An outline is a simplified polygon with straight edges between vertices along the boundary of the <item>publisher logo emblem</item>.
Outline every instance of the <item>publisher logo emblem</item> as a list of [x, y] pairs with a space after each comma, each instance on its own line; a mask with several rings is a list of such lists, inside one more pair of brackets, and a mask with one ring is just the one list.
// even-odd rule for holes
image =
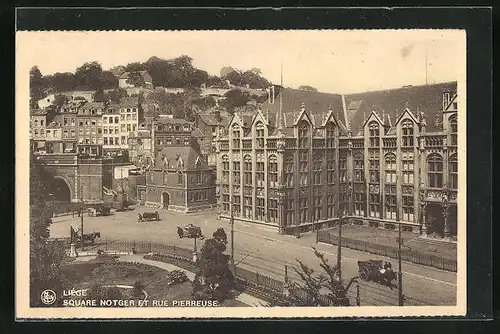
[[53, 304], [56, 300], [56, 294], [53, 290], [47, 289], [48, 290], [44, 290], [41, 294], [41, 300], [45, 305], [49, 305]]

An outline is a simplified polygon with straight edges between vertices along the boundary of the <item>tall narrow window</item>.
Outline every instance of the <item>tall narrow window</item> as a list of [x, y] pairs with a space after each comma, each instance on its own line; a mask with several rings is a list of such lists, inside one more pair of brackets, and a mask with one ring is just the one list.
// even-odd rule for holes
[[241, 174], [240, 167], [240, 162], [233, 161], [233, 178], [232, 183], [236, 185], [239, 185], [241, 181], [240, 178], [241, 180], [240, 172]]
[[364, 176], [363, 178], [364, 172], [364, 159], [362, 155], [359, 154], [354, 157], [354, 181], [357, 182], [363, 182]]
[[278, 178], [278, 167], [277, 160], [276, 156], [272, 155], [269, 159], [268, 168], [268, 185], [270, 188], [274, 188], [277, 186]]
[[365, 208], [366, 202], [365, 200], [366, 196], [365, 189], [364, 185], [358, 185], [355, 185], [354, 192], [354, 214], [358, 216], [364, 216], [365, 214]]
[[232, 128], [232, 134], [233, 142], [232, 140], [233, 145], [233, 149], [239, 149], [240, 147], [240, 142], [241, 132], [240, 128], [238, 124], [234, 124]]
[[334, 148], [335, 146], [335, 125], [331, 122], [329, 122], [326, 127], [326, 147], [329, 148]]
[[370, 211], [370, 217], [380, 218], [380, 195], [378, 194], [370, 193], [370, 205], [369, 203]]
[[255, 215], [255, 219], [262, 221], [264, 220], [265, 214], [265, 199], [263, 198], [258, 197], [256, 198]]
[[397, 218], [396, 215], [396, 185], [386, 185], [385, 190], [385, 218], [394, 220]]
[[451, 189], [458, 189], [458, 167], [457, 154], [453, 154], [455, 155], [450, 156], [449, 160], [450, 166], [449, 172], [450, 174], [450, 180], [449, 185]]
[[321, 193], [317, 194], [316, 192], [313, 197], [314, 210], [313, 213], [313, 221], [318, 221], [322, 219], [322, 204], [323, 197]]
[[412, 195], [408, 195], [404, 194], [402, 197], [403, 201], [402, 205], [403, 209], [403, 221], [406, 221], [413, 222], [414, 218], [414, 198]]
[[285, 162], [284, 165], [284, 177], [285, 181], [284, 182], [287, 187], [292, 187], [294, 183], [294, 163], [292, 162]]
[[449, 118], [450, 129], [451, 135], [450, 133], [451, 138], [451, 142], [450, 144], [454, 146], [458, 145], [458, 128], [457, 117], [458, 116], [454, 115]]
[[428, 157], [427, 161], [428, 165], [428, 183], [429, 187], [434, 188], [441, 188], [442, 186], [442, 180], [443, 166], [442, 157], [437, 154], [432, 154]]
[[414, 145], [414, 132], [413, 123], [407, 120], [402, 123], [402, 146], [405, 147], [413, 147]]
[[301, 121], [299, 125], [298, 131], [299, 143], [299, 148], [305, 148], [309, 147], [309, 124], [305, 121]]
[[406, 184], [413, 184], [414, 182], [414, 163], [412, 154], [406, 155], [406, 153], [403, 157], [402, 163], [403, 169], [403, 183]]
[[[277, 200], [275, 199], [268, 199], [268, 218], [269, 222], [274, 223], [276, 223], [278, 220], [278, 209]], [[264, 205], [263, 201], [262, 203], [262, 207]]]
[[330, 150], [328, 151], [327, 152], [327, 184], [331, 184], [335, 183], [335, 152], [334, 150]]
[[316, 157], [315, 155], [313, 166], [313, 184], [316, 185], [320, 185], [322, 182], [322, 176], [321, 178], [322, 172], [322, 156], [317, 155]]
[[387, 154], [385, 158], [385, 170], [386, 178], [385, 182], [388, 183], [395, 183], [396, 181], [396, 169], [397, 171], [396, 164], [396, 158], [394, 154]]
[[253, 184], [252, 177], [252, 161], [250, 156], [248, 155], [247, 154], [244, 158], [244, 185], [251, 185]]
[[328, 195], [327, 198], [327, 217], [330, 218], [334, 217], [335, 213], [335, 199], [334, 195]]
[[342, 182], [346, 182], [347, 178], [347, 157], [345, 154], [341, 154], [339, 158], [339, 181]]
[[300, 186], [306, 186], [309, 184], [308, 179], [309, 169], [308, 165], [308, 161], [309, 155], [307, 151], [304, 151], [299, 153], [299, 182]]
[[375, 122], [371, 122], [369, 125], [369, 141], [370, 147], [379, 147], [380, 139], [380, 129], [379, 124]]
[[[264, 168], [264, 162], [257, 162], [256, 165], [256, 186], [259, 187], [264, 187], [264, 181], [265, 177]], [[276, 178], [277, 176], [277, 171], [276, 173]]]
[[264, 126], [262, 122], [258, 122], [257, 124], [256, 122], [256, 148], [259, 149], [263, 149], [264, 147]]
[[369, 168], [370, 182], [375, 183], [379, 183], [380, 181], [380, 172], [379, 174], [380, 168], [379, 154], [378, 150], [370, 150], [369, 153]]

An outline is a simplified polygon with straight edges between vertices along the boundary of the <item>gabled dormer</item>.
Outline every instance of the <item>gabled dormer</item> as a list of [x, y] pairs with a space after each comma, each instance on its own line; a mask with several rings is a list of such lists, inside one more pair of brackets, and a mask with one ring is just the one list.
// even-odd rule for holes
[[455, 112], [458, 110], [457, 93], [453, 91], [446, 91], [444, 92], [443, 93], [443, 112]]

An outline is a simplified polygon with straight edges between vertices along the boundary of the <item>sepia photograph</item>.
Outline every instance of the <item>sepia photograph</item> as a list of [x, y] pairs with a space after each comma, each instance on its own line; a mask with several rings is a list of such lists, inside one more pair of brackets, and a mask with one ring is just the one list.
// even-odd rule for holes
[[20, 318], [194, 318], [404, 316], [464, 315], [466, 310], [466, 31], [456, 30], [209, 30], [203, 31], [26, 31], [16, 32], [16, 316]]

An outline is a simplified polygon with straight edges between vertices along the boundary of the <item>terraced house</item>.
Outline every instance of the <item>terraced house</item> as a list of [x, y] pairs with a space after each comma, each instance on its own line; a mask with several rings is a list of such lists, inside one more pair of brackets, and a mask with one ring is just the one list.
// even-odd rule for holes
[[438, 237], [453, 238], [456, 234], [457, 222], [456, 203], [458, 187], [458, 126], [457, 82], [420, 86], [407, 86], [397, 89], [344, 95], [302, 91], [274, 86], [267, 102], [256, 112], [248, 114], [236, 113], [227, 126], [218, 134], [216, 143], [219, 165], [217, 170], [218, 198], [222, 218], [228, 218], [232, 213], [236, 219], [275, 226], [283, 233], [296, 233], [330, 226], [342, 216], [361, 224], [393, 229], [399, 220], [405, 229], [426, 235], [432, 234]]

